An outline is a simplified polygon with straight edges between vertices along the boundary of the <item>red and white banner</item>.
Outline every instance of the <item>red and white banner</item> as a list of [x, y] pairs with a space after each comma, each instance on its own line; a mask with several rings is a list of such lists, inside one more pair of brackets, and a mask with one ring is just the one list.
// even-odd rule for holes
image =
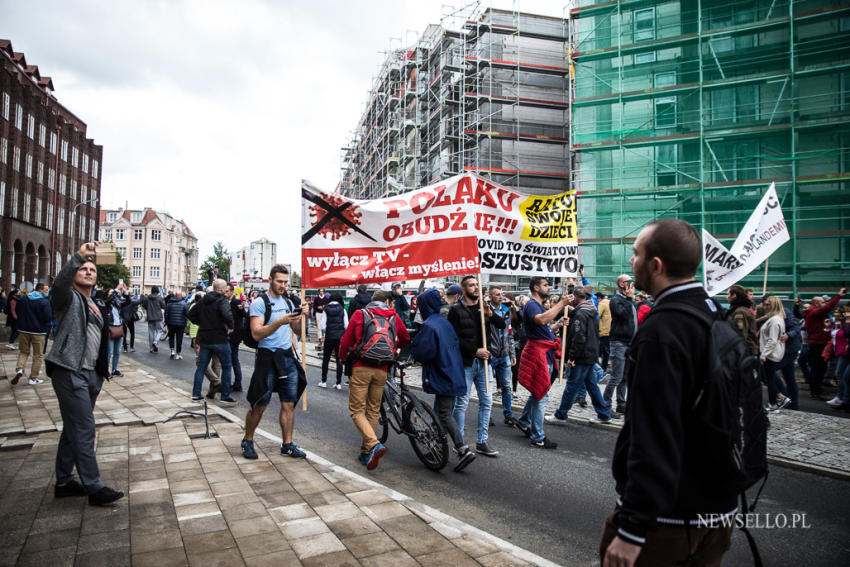
[[510, 275], [574, 276], [578, 270], [578, 251], [575, 191], [552, 195], [525, 195], [491, 182], [474, 174], [463, 174], [415, 191], [377, 200], [354, 200], [335, 193], [324, 192], [302, 181], [302, 266], [304, 285], [312, 287], [411, 280], [480, 272]]

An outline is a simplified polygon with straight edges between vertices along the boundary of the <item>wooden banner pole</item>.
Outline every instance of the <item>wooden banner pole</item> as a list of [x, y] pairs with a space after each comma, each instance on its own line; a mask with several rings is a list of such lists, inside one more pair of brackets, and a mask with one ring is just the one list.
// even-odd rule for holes
[[[567, 325], [563, 323], [562, 330], [562, 334], [561, 353], [559, 365], [559, 374], [558, 383], [561, 384], [563, 379], [564, 370], [565, 362], [565, 347], [566, 341]], [[565, 321], [567, 315], [568, 309], [565, 305], [563, 317]]]
[[763, 295], [767, 294], [766, 293], [766, 289], [768, 273], [769, 261], [769, 256], [765, 261], [765, 267], [763, 285]]
[[[306, 363], [306, 338], [307, 316], [306, 302], [306, 296], [304, 287], [302, 282], [300, 293], [301, 301], [301, 358], [301, 364], [306, 376], [307, 372]], [[307, 388], [305, 388], [302, 397], [302, 411], [307, 411]]]
[[[484, 295], [482, 279], [480, 272], [477, 275], [478, 279], [479, 295], [479, 307], [482, 332], [483, 348], [487, 350], [487, 338], [485, 317], [484, 310]], [[489, 371], [488, 359], [483, 359], [484, 364], [485, 384], [485, 392], [490, 394]]]

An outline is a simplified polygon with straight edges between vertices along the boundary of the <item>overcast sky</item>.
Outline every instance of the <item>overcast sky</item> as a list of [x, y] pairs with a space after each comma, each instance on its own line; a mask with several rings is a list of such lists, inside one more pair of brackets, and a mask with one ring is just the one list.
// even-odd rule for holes
[[[346, 143], [363, 110], [369, 88], [387, 49], [411, 44], [429, 23], [439, 23], [450, 2], [437, 0], [388, 1], [132, 0], [0, 0], [0, 38], [10, 39], [15, 50], [25, 52], [28, 63], [38, 65], [42, 75], [52, 76], [58, 100], [88, 124], [88, 136], [103, 146], [102, 207], [154, 208], [183, 219], [198, 237], [202, 262], [219, 239], [231, 251], [265, 235], [279, 244], [279, 261], [300, 265], [300, 181], [307, 178], [320, 188], [332, 190], [339, 182], [340, 148]], [[480, 5], [558, 16], [564, 14], [564, 4], [557, 0], [484, 1]]]

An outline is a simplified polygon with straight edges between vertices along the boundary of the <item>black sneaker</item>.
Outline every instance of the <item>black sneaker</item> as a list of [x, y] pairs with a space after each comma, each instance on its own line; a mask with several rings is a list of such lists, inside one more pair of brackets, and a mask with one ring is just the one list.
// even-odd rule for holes
[[474, 460], [476, 456], [468, 447], [464, 447], [458, 454], [458, 462], [454, 468], [454, 472], [460, 472]]
[[584, 398], [582, 398], [577, 400], [578, 405], [582, 408], [586, 408], [587, 406], [587, 400]]
[[17, 369], [17, 370], [11, 382], [12, 385], [16, 385], [24, 374], [24, 370], [22, 369]]
[[120, 491], [116, 491], [108, 487], [103, 487], [98, 492], [88, 495], [89, 504], [96, 506], [106, 506], [118, 500], [124, 496], [124, 493]]
[[505, 417], [504, 424], [505, 425], [511, 427], [515, 427], [516, 419], [511, 416]]
[[223, 405], [234, 405], [238, 402], [237, 401], [231, 397], [224, 398], [223, 396], [220, 401], [219, 403]]
[[531, 444], [533, 447], [537, 447], [547, 449], [556, 449], [558, 445], [554, 442], [550, 441], [546, 436], [542, 440], [538, 441], [532, 441]]
[[112, 372], [112, 376], [117, 377], [121, 377], [125, 376], [118, 370], [114, 370], [116, 371]]
[[231, 389], [232, 392], [242, 392], [243, 390], [241, 386], [242, 385], [233, 385]]
[[84, 487], [80, 483], [75, 480], [72, 480], [64, 485], [55, 485], [54, 490], [54, 494], [55, 498], [59, 498], [79, 496], [85, 496], [86, 492]]
[[518, 420], [514, 420], [513, 426], [520, 431], [525, 435], [525, 437], [529, 438], [531, 434], [531, 430], [530, 427], [527, 427], [521, 424]]
[[153, 345], [152, 348], [152, 349], [154, 353], [158, 353], [158, 349], [157, 345]]
[[210, 387], [210, 388], [206, 397], [209, 399], [215, 399], [215, 395], [221, 390], [221, 384], [219, 383]]
[[490, 447], [486, 441], [484, 442], [476, 444], [476, 453], [482, 454], [489, 457], [496, 457], [499, 455], [499, 451], [495, 450]]

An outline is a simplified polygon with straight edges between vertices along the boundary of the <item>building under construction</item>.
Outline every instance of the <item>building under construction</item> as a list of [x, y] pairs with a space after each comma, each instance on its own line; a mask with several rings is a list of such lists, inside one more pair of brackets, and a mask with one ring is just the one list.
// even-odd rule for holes
[[466, 14], [460, 21], [429, 26], [414, 45], [390, 51], [374, 81], [366, 107], [348, 146], [343, 149], [340, 193], [359, 198], [374, 198], [409, 191], [462, 172], [475, 172], [501, 184], [532, 192], [556, 192], [566, 190], [569, 184], [568, 95], [568, 19], [489, 9]]
[[[574, 158], [573, 182], [580, 192], [579, 215], [585, 265], [592, 282], [610, 284], [619, 272], [628, 272], [631, 242], [645, 223], [661, 216], [681, 218], [706, 229], [729, 247], [771, 181], [775, 182], [792, 239], [770, 258], [767, 289], [781, 293], [833, 292], [843, 284], [850, 268], [850, 172], [850, 5], [844, 0], [719, 0], [580, 0], [571, 10], [571, 45], [575, 70], [573, 109], [570, 137]], [[763, 269], [744, 279], [744, 284], [761, 289]]]

